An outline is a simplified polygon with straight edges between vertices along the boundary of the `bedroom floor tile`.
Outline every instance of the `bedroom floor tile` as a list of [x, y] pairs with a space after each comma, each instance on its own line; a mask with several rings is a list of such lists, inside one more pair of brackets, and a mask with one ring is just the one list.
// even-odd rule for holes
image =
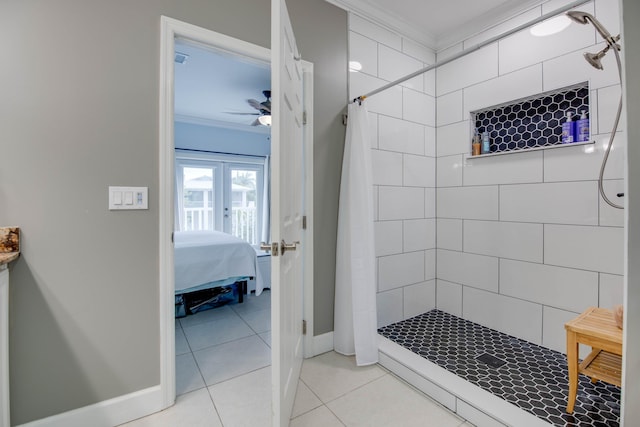
[[363, 367], [358, 367], [355, 362], [355, 357], [347, 357], [331, 351], [310, 359], [306, 359], [303, 365], [301, 373], [301, 378], [308, 387], [325, 403], [330, 401], [378, 378], [386, 374], [377, 364]]
[[251, 329], [257, 333], [267, 332], [271, 330], [271, 308], [266, 309], [244, 312], [238, 315], [251, 327]]
[[269, 332], [266, 332], [258, 334], [261, 339], [270, 347], [271, 347], [271, 331], [267, 331]]
[[183, 331], [182, 328], [176, 328], [175, 333], [175, 352], [176, 356], [188, 353], [192, 352], [191, 351]]
[[254, 335], [256, 333], [236, 314], [232, 312], [219, 317], [213, 321], [183, 328], [184, 333], [191, 349], [196, 351], [219, 344]]
[[227, 305], [219, 307], [213, 309], [202, 311], [195, 314], [186, 316], [179, 319], [180, 323], [183, 328], [197, 325], [210, 322], [224, 317], [231, 316], [235, 313], [234, 310], [232, 310], [230, 305]]
[[224, 426], [269, 426], [271, 422], [271, 367], [266, 367], [211, 386], [208, 389]]
[[245, 301], [241, 304], [235, 304], [228, 306], [238, 314], [258, 310], [271, 309], [271, 294], [269, 290], [265, 290], [259, 296], [255, 296], [255, 294], [249, 294], [245, 295]]
[[176, 356], [176, 394], [179, 395], [193, 391], [205, 387], [205, 383], [196, 363], [194, 357], [191, 353]]
[[267, 366], [271, 365], [271, 350], [256, 334], [249, 337], [197, 351], [193, 353], [199, 368], [207, 385], [212, 385], [255, 370]]

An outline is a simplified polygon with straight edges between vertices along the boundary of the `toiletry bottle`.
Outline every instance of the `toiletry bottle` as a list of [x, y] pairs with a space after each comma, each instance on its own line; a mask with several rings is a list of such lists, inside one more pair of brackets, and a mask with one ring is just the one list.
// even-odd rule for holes
[[472, 143], [472, 154], [473, 156], [480, 155], [481, 153], [481, 143], [480, 136], [476, 129]]
[[589, 141], [590, 134], [589, 127], [589, 120], [586, 114], [586, 110], [581, 110], [581, 114], [580, 118], [576, 123], [576, 142], [585, 142]]
[[575, 124], [572, 119], [572, 113], [567, 111], [566, 120], [562, 125], [562, 143], [573, 143], [575, 140]]
[[486, 154], [490, 153], [490, 145], [489, 134], [486, 130], [483, 134], [482, 139], [482, 145], [481, 152], [482, 154]]

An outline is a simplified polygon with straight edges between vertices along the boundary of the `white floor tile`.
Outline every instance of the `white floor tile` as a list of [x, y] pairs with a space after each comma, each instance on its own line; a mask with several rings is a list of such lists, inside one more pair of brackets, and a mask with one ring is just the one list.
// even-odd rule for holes
[[356, 366], [355, 357], [349, 357], [340, 355], [334, 352], [328, 352], [310, 359], [305, 360], [301, 372], [301, 378], [308, 387], [325, 403], [330, 401], [378, 378], [386, 373], [377, 365], [361, 367]]
[[320, 406], [312, 411], [291, 420], [289, 427], [342, 427], [345, 425], [325, 406]]
[[205, 387], [205, 383], [192, 354], [193, 353], [189, 353], [177, 356], [176, 357], [176, 394], [179, 395], [186, 393]]
[[192, 351], [189, 346], [183, 331], [181, 327], [177, 327], [175, 331], [175, 354], [178, 355], [189, 353]]
[[272, 309], [268, 308], [263, 310], [259, 310], [249, 311], [239, 314], [242, 318], [250, 327], [255, 333], [259, 333], [266, 332], [271, 330], [271, 310]]
[[224, 306], [204, 311], [178, 319], [182, 328], [188, 327], [210, 322], [220, 318], [228, 316], [233, 313], [233, 311], [228, 304]]
[[222, 316], [213, 321], [183, 328], [184, 333], [190, 346], [193, 351], [199, 350], [219, 344], [254, 335], [256, 333], [235, 313], [231, 310], [228, 315]]
[[245, 426], [250, 427], [271, 425], [271, 370], [269, 366], [258, 370], [209, 387], [209, 392], [214, 402], [224, 426]]
[[425, 425], [425, 420], [429, 420], [429, 425], [441, 427], [458, 427], [464, 421], [397, 378], [388, 374], [383, 377], [369, 383], [358, 389], [327, 404], [328, 408], [347, 426], [385, 427], [390, 426], [416, 426]]
[[239, 314], [240, 314], [256, 310], [263, 310], [271, 307], [271, 295], [269, 290], [265, 290], [259, 296], [255, 296], [255, 294], [248, 294], [244, 296], [244, 302], [240, 304], [234, 304], [229, 306], [232, 310]]
[[271, 331], [267, 331], [269, 332], [265, 332], [258, 334], [261, 339], [270, 347], [271, 347]]
[[249, 337], [194, 352], [194, 356], [207, 385], [212, 385], [258, 369], [270, 365], [271, 361], [271, 350], [256, 334]]
[[298, 381], [297, 391], [292, 412], [291, 418], [294, 418], [298, 416], [308, 412], [322, 405], [322, 403], [318, 397], [301, 381]]
[[121, 427], [223, 427], [212, 402], [209, 393], [203, 388], [177, 397], [175, 405], [165, 410], [137, 420], [122, 425]]

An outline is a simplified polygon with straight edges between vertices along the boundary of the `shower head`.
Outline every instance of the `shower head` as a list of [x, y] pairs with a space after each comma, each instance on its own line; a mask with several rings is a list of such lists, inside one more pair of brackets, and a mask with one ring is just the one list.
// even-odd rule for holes
[[565, 13], [570, 19], [577, 23], [582, 24], [586, 24], [590, 22], [605, 40], [612, 46], [616, 44], [617, 39], [611, 36], [611, 35], [603, 25], [592, 15], [588, 13], [581, 11], [570, 11]]
[[584, 56], [588, 63], [597, 69], [602, 70], [603, 66], [601, 60], [610, 48], [615, 48], [618, 52], [621, 48], [617, 43], [621, 36], [612, 36], [600, 22], [591, 14], [581, 11], [570, 11], [565, 14], [573, 21], [580, 24], [586, 24], [590, 22], [600, 34], [607, 42], [607, 46], [597, 53], [585, 53]]
[[601, 51], [597, 53], [592, 53], [586, 52], [583, 54], [587, 62], [595, 68], [601, 70], [603, 70], [603, 66], [601, 62], [602, 57], [604, 57], [604, 53], [605, 52]]

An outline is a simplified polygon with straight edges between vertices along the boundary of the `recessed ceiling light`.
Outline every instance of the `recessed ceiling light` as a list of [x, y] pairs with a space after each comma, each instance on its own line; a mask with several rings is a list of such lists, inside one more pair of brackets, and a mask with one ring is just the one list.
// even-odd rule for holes
[[362, 71], [362, 65], [360, 62], [356, 61], [349, 61], [349, 71], [352, 72], [359, 72], [361, 69]]
[[569, 18], [564, 15], [560, 15], [544, 21], [530, 28], [530, 32], [533, 36], [542, 37], [558, 33], [562, 31], [568, 27], [571, 22]]

